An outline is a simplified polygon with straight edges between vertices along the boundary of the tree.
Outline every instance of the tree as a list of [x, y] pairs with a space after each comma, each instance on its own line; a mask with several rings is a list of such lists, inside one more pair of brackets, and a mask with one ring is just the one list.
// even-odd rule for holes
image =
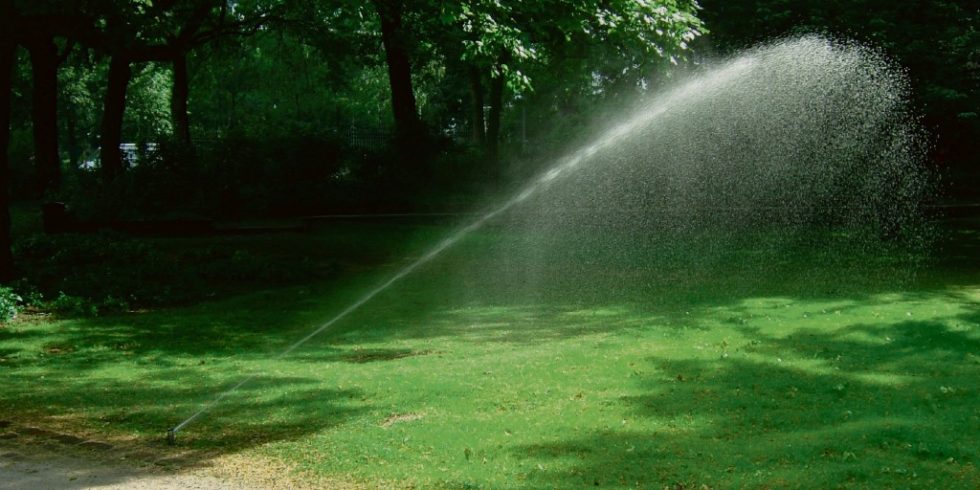
[[170, 108], [172, 116], [175, 138], [189, 148], [192, 144], [190, 126], [190, 119], [188, 111], [189, 85], [189, 78], [187, 64], [188, 51], [184, 49], [175, 50], [172, 62], [173, 68], [173, 84]]
[[[484, 87], [488, 86], [489, 109], [484, 142], [489, 155], [495, 158], [499, 142], [506, 91], [519, 94], [533, 91], [536, 85], [529, 74], [534, 71], [565, 86], [579, 84], [600, 92], [609, 90], [613, 85], [636, 82], [664, 59], [677, 64], [690, 44], [704, 29], [696, 14], [698, 6], [694, 0], [641, 2], [630, 0], [601, 1], [595, 0], [548, 0], [518, 6], [493, 0], [469, 0], [462, 2], [441, 4], [440, 20], [454, 33], [445, 37], [448, 44], [462, 43], [459, 59], [470, 66], [474, 133], [478, 137], [483, 134], [480, 125], [483, 120]], [[596, 81], [603, 85], [595, 88]]]
[[9, 209], [10, 199], [10, 176], [8, 154], [10, 134], [10, 125], [12, 82], [12, 78], [15, 56], [16, 44], [10, 23], [13, 19], [12, 3], [8, 0], [2, 0], [0, 4], [0, 14], [3, 18], [0, 22], [0, 281], [6, 282], [15, 278], [14, 265], [11, 249], [11, 222]]
[[27, 43], [32, 68], [33, 84], [32, 107], [38, 192], [42, 195], [47, 191], [56, 189], [60, 185], [61, 172], [58, 145], [57, 120], [57, 95], [58, 91], [57, 76], [59, 61], [58, 49], [52, 36], [44, 33], [31, 36]]
[[119, 176], [123, 171], [123, 163], [121, 150], [123, 118], [125, 111], [127, 87], [132, 77], [130, 60], [125, 53], [116, 53], [110, 58], [107, 84], [100, 137], [100, 161], [103, 178], [106, 182], [110, 182]]
[[188, 112], [189, 88], [187, 66], [187, 54], [197, 47], [220, 37], [239, 33], [247, 27], [255, 29], [264, 21], [264, 14], [259, 10], [252, 17], [244, 16], [233, 22], [228, 21], [228, 3], [214, 0], [199, 0], [191, 2], [168, 0], [145, 6], [127, 3], [120, 4], [110, 3], [104, 14], [106, 28], [98, 42], [98, 48], [103, 50], [111, 57], [104, 108], [101, 138], [101, 162], [104, 179], [111, 181], [124, 170], [120, 149], [127, 89], [132, 77], [132, 63], [167, 62], [173, 66], [173, 82], [170, 107], [175, 137], [187, 147], [191, 147], [190, 123]]
[[192, 147], [189, 113], [188, 115], [189, 81], [187, 58], [190, 52], [209, 42], [225, 37], [237, 35], [252, 34], [264, 24], [275, 16], [282, 5], [276, 2], [265, 4], [260, 2], [247, 9], [241, 6], [238, 14], [233, 16], [229, 9], [229, 3], [216, 0], [199, 0], [187, 2], [179, 2], [169, 0], [160, 4], [168, 10], [163, 24], [165, 44], [169, 50], [173, 72], [173, 84], [171, 100], [171, 111], [175, 138], [188, 148]]
[[167, 43], [172, 50], [173, 86], [171, 100], [171, 112], [175, 138], [188, 148], [192, 146], [188, 109], [189, 87], [189, 80], [187, 64], [188, 53], [196, 46], [195, 38], [215, 7], [217, 2], [209, 1], [200, 1], [181, 12], [175, 13], [175, 17], [183, 17], [180, 21], [175, 34], [169, 37]]
[[405, 5], [402, 0], [373, 0], [377, 12], [380, 25], [381, 38], [384, 49], [391, 92], [391, 104], [398, 137], [408, 142], [420, 133], [421, 127], [412, 80], [412, 71], [410, 59], [411, 40], [403, 23]]
[[[58, 69], [74, 47], [74, 40], [81, 38], [90, 39], [94, 31], [93, 19], [86, 15], [84, 6], [106, 0], [92, 0], [78, 4], [71, 4], [54, 0], [18, 1], [9, 0], [5, 3], [10, 21], [9, 31], [12, 38], [29, 50], [32, 69], [32, 116], [35, 150], [34, 154], [37, 177], [36, 182], [38, 192], [42, 195], [49, 190], [58, 189], [61, 179], [61, 164], [58, 142]], [[63, 52], [59, 53], [58, 40], [65, 40]]]

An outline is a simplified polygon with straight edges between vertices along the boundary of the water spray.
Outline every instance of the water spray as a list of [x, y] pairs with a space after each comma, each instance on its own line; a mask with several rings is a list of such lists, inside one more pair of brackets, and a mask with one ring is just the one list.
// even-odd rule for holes
[[[387, 280], [367, 293], [346, 308], [277, 355], [272, 360], [277, 360], [286, 356], [339, 321], [357, 310], [381, 293], [439, 255], [464, 237], [480, 228], [488, 222], [548, 187], [554, 182], [603, 150], [618, 144], [638, 129], [649, 126], [659, 117], [666, 113], [679, 103], [696, 94], [747, 72], [755, 64], [752, 56], [743, 56], [722, 67], [695, 78], [660, 97], [656, 98], [624, 123], [614, 127], [604, 133], [594, 142], [569, 155], [547, 170], [508, 200], [483, 215], [475, 221], [455, 231], [421, 257], [400, 270]], [[176, 433], [217, 405], [226, 397], [260, 375], [251, 374], [200, 407], [198, 411], [166, 432], [167, 444], [176, 445]]]

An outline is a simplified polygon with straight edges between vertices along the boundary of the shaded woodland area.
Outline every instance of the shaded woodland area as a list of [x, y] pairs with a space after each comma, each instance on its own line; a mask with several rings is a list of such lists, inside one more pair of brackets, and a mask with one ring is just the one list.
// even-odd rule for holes
[[[933, 140], [931, 157], [944, 176], [941, 198], [975, 199], [979, 137], [977, 9], [959, 1], [862, 2], [768, 0], [639, 2], [635, 1], [547, 0], [514, 4], [484, 0], [453, 2], [386, 0], [241, 0], [3, 0], [0, 18], [1, 209], [13, 201], [66, 203], [75, 221], [96, 224], [124, 220], [293, 216], [328, 213], [460, 210], [472, 205], [473, 197], [524, 179], [598, 127], [614, 120], [636, 97], [655, 92], [672, 75], [777, 36], [816, 32], [871, 43], [908, 69], [913, 99]], [[0, 277], [15, 278], [8, 213], [0, 211]]]

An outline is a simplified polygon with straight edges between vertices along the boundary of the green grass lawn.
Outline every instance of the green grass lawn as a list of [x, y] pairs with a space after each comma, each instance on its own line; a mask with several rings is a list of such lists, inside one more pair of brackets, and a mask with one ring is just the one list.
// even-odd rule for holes
[[585, 486], [636, 488], [782, 488], [787, 487], [978, 488], [980, 482], [980, 271], [980, 236], [974, 223], [950, 225], [933, 258], [914, 271], [880, 256], [824, 265], [813, 255], [774, 266], [714, 266], [695, 271], [672, 270], [651, 281], [596, 266], [597, 288], [582, 291], [549, 281], [513, 281], [491, 251], [503, 230], [491, 228], [478, 233], [284, 359], [273, 360], [277, 354], [396, 271], [449, 231], [443, 226], [333, 225], [309, 233], [253, 237], [147, 240], [159, 248], [241, 247], [260, 257], [305, 256], [308, 264], [337, 263], [334, 273], [234, 288], [194, 304], [88, 318], [24, 317], [0, 329], [0, 414], [16, 422], [55, 426], [106, 438], [125, 438], [166, 455], [163, 433], [245, 376], [259, 376], [178, 434], [179, 445], [204, 459], [229, 453], [282, 460], [300, 472], [373, 486], [432, 488], [563, 488]]

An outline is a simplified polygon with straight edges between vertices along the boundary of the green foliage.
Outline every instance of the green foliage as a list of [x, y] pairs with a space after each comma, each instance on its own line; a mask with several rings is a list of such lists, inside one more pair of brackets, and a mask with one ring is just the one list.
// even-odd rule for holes
[[340, 135], [320, 134], [270, 135], [262, 139], [256, 139], [240, 134], [233, 134], [216, 142], [214, 146], [203, 150], [203, 165], [210, 175], [204, 181], [209, 184], [196, 184], [204, 193], [209, 188], [223, 200], [216, 209], [224, 209], [234, 215], [264, 213], [281, 214], [318, 214], [329, 208], [344, 187], [353, 184], [361, 162], [360, 155], [340, 140]]
[[[373, 26], [363, 24], [353, 12], [340, 8], [329, 12], [289, 11], [290, 20], [272, 30], [245, 37], [222, 39], [192, 52], [189, 59], [192, 122], [199, 136], [210, 139], [232, 134], [261, 139], [266, 135], [277, 137], [294, 133], [319, 134], [335, 129], [345, 129], [351, 126], [386, 126], [390, 124], [389, 108], [390, 96], [386, 70], [376, 44], [378, 40]], [[289, 8], [314, 7], [321, 3], [297, 4]], [[370, 42], [370, 51], [360, 45]]]
[[160, 142], [154, 150], [142, 151], [138, 161], [128, 172], [110, 184], [104, 183], [97, 172], [79, 170], [70, 173], [58, 197], [69, 204], [75, 218], [83, 222], [123, 220], [219, 217], [235, 217], [240, 215], [265, 216], [285, 213], [289, 210], [313, 214], [336, 201], [336, 194], [329, 191], [350, 184], [343, 178], [360, 160], [360, 156], [344, 149], [330, 136], [298, 136], [258, 139], [232, 135], [198, 147], [193, 151], [169, 141]]
[[[545, 0], [525, 3], [482, 0], [447, 2], [425, 1], [401, 2], [404, 42], [411, 60], [413, 85], [420, 117], [439, 141], [435, 159], [471, 151], [468, 147], [441, 152], [448, 143], [461, 147], [472, 133], [474, 146], [482, 144], [474, 127], [473, 70], [482, 86], [485, 115], [499, 108], [502, 161], [529, 168], [549, 159], [639, 96], [657, 90], [659, 80], [696, 52], [728, 51], [785, 34], [812, 30], [843, 34], [881, 47], [909, 68], [914, 91], [926, 113], [925, 122], [941, 131], [937, 160], [973, 159], [980, 119], [976, 117], [980, 79], [976, 12], [958, 2], [943, 0], [921, 4], [880, 0], [844, 1], [718, 0]], [[403, 172], [415, 175], [440, 164], [401, 161], [405, 148], [359, 156], [335, 143], [354, 127], [391, 132], [391, 96], [375, 1], [327, 0], [300, 2], [278, 0], [159, 2], [100, 0], [75, 5], [96, 21], [97, 30], [126, 48], [187, 41], [190, 82], [189, 109], [192, 135], [202, 150], [200, 159], [171, 156], [184, 150], [163, 149], [167, 163], [148, 162], [117, 191], [131, 196], [111, 197], [114, 189], [101, 190], [100, 205], [78, 202], [74, 205], [126, 210], [135, 198], [149, 201], [132, 208], [162, 213], [168, 200], [200, 210], [219, 201], [195, 189], [193, 197], [178, 189], [190, 180], [214, 182], [217, 188], [238, 186], [219, 182], [224, 175], [243, 184], [265, 178], [269, 183], [248, 184], [240, 199], [265, 212], [315, 207], [324, 202], [312, 185], [296, 191], [296, 204], [272, 205], [276, 193], [294, 184], [276, 175], [294, 170], [288, 162], [278, 172], [266, 149], [283, 148], [288, 138], [328, 140], [324, 167], [316, 171], [301, 154], [301, 172], [327, 174], [334, 170], [350, 177], [350, 186], [328, 184], [320, 195], [379, 194], [393, 189], [375, 168], [419, 165]], [[97, 155], [108, 59], [105, 49], [78, 42], [61, 65], [59, 114], [65, 159], [78, 164]], [[133, 64], [122, 141], [166, 145], [173, 131], [171, 109], [172, 67], [167, 61]], [[15, 72], [11, 157], [15, 196], [31, 193], [30, 66], [22, 51]], [[221, 171], [207, 152], [228, 142], [254, 149], [266, 162], [235, 165], [255, 172]], [[64, 3], [16, 1], [25, 14], [67, 14]], [[500, 100], [489, 100], [490, 80], [502, 77], [507, 83]], [[80, 176], [72, 186], [88, 189], [93, 183]], [[499, 165], [491, 170], [498, 175], [514, 173]], [[65, 50], [69, 44], [59, 37], [58, 47]], [[480, 169], [479, 161], [462, 174]]]
[[141, 66], [137, 66], [135, 70], [127, 92], [127, 104], [124, 125], [126, 132], [129, 136], [129, 141], [142, 142], [156, 142], [165, 139], [172, 134], [172, 128], [170, 108], [170, 102], [172, 79], [171, 72], [168, 65], [156, 63], [149, 63]]
[[[401, 165], [403, 156], [381, 135], [368, 130], [363, 133], [361, 145], [351, 145], [352, 136], [338, 131], [318, 134], [269, 134], [262, 138], [243, 133], [234, 133], [206, 142], [201, 142], [192, 150], [170, 141], [159, 143], [155, 149], [143, 152], [135, 166], [110, 184], [104, 183], [98, 172], [78, 170], [68, 173], [57, 199], [67, 203], [73, 219], [83, 225], [138, 220], [169, 219], [222, 219], [261, 218], [342, 213], [425, 211], [444, 211], [447, 205], [439, 199], [486, 182], [500, 173], [471, 148], [433, 139], [425, 143], [424, 150], [431, 158], [414, 166]], [[476, 198], [471, 196], [462, 206]]]
[[85, 295], [98, 294], [98, 291], [87, 291], [81, 295], [75, 296], [59, 292], [55, 299], [49, 302], [43, 303], [39, 306], [40, 309], [52, 311], [64, 318], [80, 318], [95, 317], [100, 315], [126, 312], [131, 308], [128, 301], [109, 295], [99, 299], [93, 298]]
[[698, 7], [695, 1], [626, 1], [602, 2], [583, 0], [568, 2], [548, 1], [514, 4], [490, 0], [473, 0], [465, 2], [440, 4], [441, 23], [459, 30], [463, 48], [461, 60], [481, 66], [490, 66], [495, 73], [506, 77], [512, 90], [519, 92], [531, 90], [534, 86], [529, 71], [535, 65], [561, 71], [564, 64], [572, 61], [567, 48], [577, 49], [579, 55], [589, 53], [586, 59], [591, 66], [575, 78], [590, 76], [589, 68], [602, 70], [600, 56], [624, 73], [634, 77], [642, 77], [662, 59], [675, 64], [682, 59], [691, 42], [705, 31], [696, 14]]
[[[255, 288], [299, 283], [336, 274], [339, 266], [327, 257], [317, 264], [310, 263], [311, 251], [290, 255], [275, 245], [244, 238], [189, 238], [173, 240], [163, 239], [135, 238], [119, 233], [103, 232], [93, 234], [33, 235], [15, 241], [14, 253], [25, 272], [25, 279], [14, 287], [23, 293], [32, 307], [55, 310], [64, 316], [90, 316], [127, 311], [132, 308], [146, 308], [198, 302], [218, 294], [225, 295]], [[294, 246], [291, 251], [306, 250], [301, 246]]]
[[75, 48], [59, 71], [59, 99], [60, 131], [63, 136], [64, 148], [70, 163], [77, 165], [82, 161], [93, 157], [99, 128], [102, 101], [97, 99], [96, 94], [101, 94], [106, 73], [102, 66], [93, 60], [90, 52]]
[[[404, 35], [412, 65], [416, 104], [436, 141], [421, 144], [437, 151], [404, 163], [398, 149], [373, 148], [365, 156], [335, 143], [353, 128], [391, 132], [390, 89], [375, 3], [344, 0], [297, 2], [253, 0], [224, 5], [220, 2], [127, 2], [100, 0], [78, 4], [79, 12], [94, 20], [96, 33], [107, 37], [118, 50], [180, 45], [189, 50], [190, 93], [188, 103], [192, 132], [201, 158], [186, 158], [166, 145], [174, 129], [171, 111], [172, 67], [166, 60], [133, 63], [133, 78], [128, 87], [122, 142], [160, 144], [160, 154], [144, 158], [116, 183], [99, 189], [96, 177], [80, 172], [70, 177], [62, 196], [84, 215], [185, 213], [214, 206], [215, 195], [241, 193], [239, 200], [265, 213], [322, 207], [323, 195], [347, 196], [396, 192], [410, 196], [436, 161], [471, 151], [467, 148], [449, 149], [473, 129], [469, 68], [477, 70], [486, 88], [490, 78], [504, 77], [509, 88], [493, 105], [503, 114], [502, 139], [514, 140], [516, 95], [524, 106], [542, 110], [530, 122], [554, 120], [556, 107], [588, 106], [591, 99], [619, 92], [618, 86], [638, 87], [652, 69], [682, 59], [690, 41], [703, 32], [693, 0], [599, 2], [592, 0], [528, 2], [513, 4], [487, 0], [402, 2]], [[98, 149], [108, 63], [112, 53], [83, 39], [72, 46], [58, 39], [67, 56], [59, 73], [61, 85], [59, 119], [66, 161], [91, 167]], [[22, 55], [15, 79], [15, 135], [12, 161], [20, 189], [29, 189], [32, 170], [30, 136], [30, 69]], [[292, 148], [289, 138], [328, 140], [322, 166], [315, 169], [306, 153], [295, 164], [305, 177], [317, 172], [316, 179], [292, 180], [281, 175], [296, 169], [285, 154], [275, 161], [273, 149]], [[70, 15], [63, 4], [21, 2], [16, 5], [25, 15]], [[221, 150], [231, 143], [258, 156], [238, 151], [231, 170], [220, 168]], [[313, 186], [335, 171], [347, 176], [348, 184], [337, 187], [332, 181], [318, 192]], [[288, 187], [297, 202], [274, 206], [277, 193]], [[409, 189], [398, 189], [391, 181], [409, 175]], [[207, 197], [202, 181], [222, 190]], [[393, 196], [389, 201], [405, 202], [406, 196]], [[311, 182], [306, 188], [296, 188], [296, 182]], [[479, 164], [460, 172], [471, 175]]]
[[16, 317], [22, 306], [23, 302], [23, 298], [15, 292], [13, 288], [4, 286], [0, 286], [0, 323], [8, 322], [9, 321]]
[[99, 312], [99, 306], [92, 301], [82, 297], [68, 295], [61, 291], [56, 298], [46, 306], [60, 315], [67, 317], [91, 317], [98, 316]]

